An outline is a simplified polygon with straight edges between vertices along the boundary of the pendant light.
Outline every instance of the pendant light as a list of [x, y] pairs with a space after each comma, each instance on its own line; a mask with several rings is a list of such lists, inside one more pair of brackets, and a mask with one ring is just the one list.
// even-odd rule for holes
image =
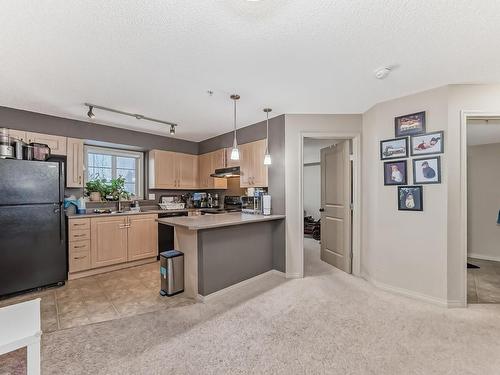
[[264, 108], [263, 110], [266, 114], [266, 149], [264, 159], [264, 165], [272, 165], [271, 156], [269, 152], [268, 142], [269, 134], [269, 113], [273, 110], [270, 108]]
[[231, 154], [230, 159], [233, 160], [239, 160], [239, 150], [237, 146], [236, 131], [236, 101], [240, 99], [240, 95], [234, 94], [229, 97], [233, 100], [234, 104], [234, 132], [233, 147], [231, 151]]

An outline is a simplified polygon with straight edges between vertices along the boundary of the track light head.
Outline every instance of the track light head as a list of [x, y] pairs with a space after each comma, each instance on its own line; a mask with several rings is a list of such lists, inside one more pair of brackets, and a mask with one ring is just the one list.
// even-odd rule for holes
[[94, 119], [95, 118], [95, 114], [93, 113], [93, 109], [94, 107], [93, 106], [89, 106], [89, 111], [88, 109], [87, 115], [90, 119]]
[[170, 128], [170, 135], [175, 135], [175, 125], [171, 125]]

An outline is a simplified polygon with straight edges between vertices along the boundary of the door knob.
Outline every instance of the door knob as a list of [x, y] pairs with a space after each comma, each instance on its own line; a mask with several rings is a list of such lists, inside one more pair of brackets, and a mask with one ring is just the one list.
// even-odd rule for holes
[[324, 212], [324, 208], [320, 208], [319, 211], [320, 212]]

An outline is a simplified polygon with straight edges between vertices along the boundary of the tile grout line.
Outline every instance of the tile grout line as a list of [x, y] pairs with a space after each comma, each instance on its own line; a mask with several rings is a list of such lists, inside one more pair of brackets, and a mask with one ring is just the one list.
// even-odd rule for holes
[[106, 292], [106, 290], [101, 283], [101, 282], [97, 277], [96, 280], [99, 286], [106, 298], [109, 302], [117, 314], [121, 319], [122, 317], [109, 295]]

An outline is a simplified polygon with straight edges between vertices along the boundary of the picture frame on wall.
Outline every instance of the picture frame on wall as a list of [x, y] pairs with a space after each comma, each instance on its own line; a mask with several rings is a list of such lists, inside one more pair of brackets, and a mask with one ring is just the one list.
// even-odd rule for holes
[[415, 186], [398, 186], [398, 210], [403, 211], [423, 211], [423, 186], [413, 185]]
[[439, 156], [435, 156], [433, 157], [421, 158], [412, 160], [413, 164], [413, 182], [416, 184], [441, 184], [441, 161]]
[[400, 138], [388, 139], [380, 141], [380, 159], [383, 160], [395, 159], [408, 157], [408, 138]]
[[396, 161], [390, 161], [384, 162], [384, 185], [388, 186], [391, 185], [407, 185], [407, 160], [398, 160]]
[[401, 116], [395, 118], [395, 137], [397, 138], [419, 134], [425, 133], [426, 129], [426, 113], [426, 111], [419, 112]]
[[437, 131], [418, 135], [414, 135], [410, 137], [411, 152], [411, 156], [425, 155], [440, 154], [444, 152], [444, 131]]

